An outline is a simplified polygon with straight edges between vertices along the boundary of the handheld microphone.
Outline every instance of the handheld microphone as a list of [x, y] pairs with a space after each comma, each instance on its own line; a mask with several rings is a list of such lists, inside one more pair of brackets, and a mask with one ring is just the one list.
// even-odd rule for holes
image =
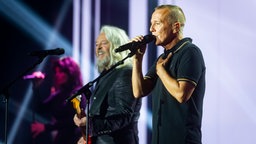
[[40, 56], [55, 55], [60, 55], [65, 53], [65, 50], [62, 48], [55, 48], [57, 49], [47, 50], [40, 50], [31, 52], [27, 55], [34, 56]]
[[24, 81], [25, 80], [36, 79], [44, 79], [45, 78], [45, 74], [39, 71], [35, 72], [31, 73], [33, 74], [23, 76]]
[[136, 42], [131, 42], [121, 46], [116, 49], [115, 50], [116, 54], [118, 52], [120, 52], [130, 49], [128, 50], [133, 51], [135, 50], [140, 46], [151, 42], [155, 40], [155, 36], [150, 34], [146, 35], [145, 35], [142, 41]]

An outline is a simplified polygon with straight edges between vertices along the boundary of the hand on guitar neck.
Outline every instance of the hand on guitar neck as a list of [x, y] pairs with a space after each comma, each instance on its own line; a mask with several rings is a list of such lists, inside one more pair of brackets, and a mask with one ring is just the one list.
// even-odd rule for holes
[[86, 122], [87, 118], [86, 120], [86, 115], [83, 109], [83, 108], [80, 107], [81, 97], [82, 96], [78, 96], [71, 100], [71, 101], [73, 104], [73, 106], [76, 111], [76, 113], [73, 119], [75, 124], [79, 127], [80, 127], [82, 135], [83, 136], [79, 139], [78, 143], [81, 144], [81, 143], [86, 144], [91, 144], [91, 141], [89, 136], [88, 139], [88, 143], [86, 143], [86, 134], [85, 130]]
[[78, 140], [77, 144], [86, 144], [86, 142], [84, 138], [82, 137]]

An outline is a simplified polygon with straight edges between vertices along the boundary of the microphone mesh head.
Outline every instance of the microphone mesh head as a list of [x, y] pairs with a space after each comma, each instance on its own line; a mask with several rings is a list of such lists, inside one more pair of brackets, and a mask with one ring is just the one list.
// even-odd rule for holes
[[60, 54], [64, 54], [65, 52], [66, 51], [62, 48], [56, 48], [57, 53], [60, 55]]
[[154, 35], [150, 34], [146, 35], [145, 34], [143, 41], [144, 39], [145, 43], [149, 43], [150, 42], [155, 41], [155, 39], [156, 39]]

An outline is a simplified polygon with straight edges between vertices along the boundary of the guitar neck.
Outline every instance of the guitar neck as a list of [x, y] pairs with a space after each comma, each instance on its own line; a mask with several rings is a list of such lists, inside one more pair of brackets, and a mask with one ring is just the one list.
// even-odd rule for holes
[[86, 116], [84, 109], [81, 108], [80, 112], [79, 113], [77, 112], [78, 119], [79, 117], [81, 120], [81, 118]]

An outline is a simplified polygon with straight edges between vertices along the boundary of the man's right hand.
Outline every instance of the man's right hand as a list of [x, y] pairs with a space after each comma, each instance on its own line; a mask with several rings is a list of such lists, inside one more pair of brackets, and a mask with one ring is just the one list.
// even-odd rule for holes
[[86, 126], [86, 117], [79, 118], [77, 115], [78, 114], [75, 114], [73, 120], [76, 126], [77, 125], [78, 127], [85, 126]]

